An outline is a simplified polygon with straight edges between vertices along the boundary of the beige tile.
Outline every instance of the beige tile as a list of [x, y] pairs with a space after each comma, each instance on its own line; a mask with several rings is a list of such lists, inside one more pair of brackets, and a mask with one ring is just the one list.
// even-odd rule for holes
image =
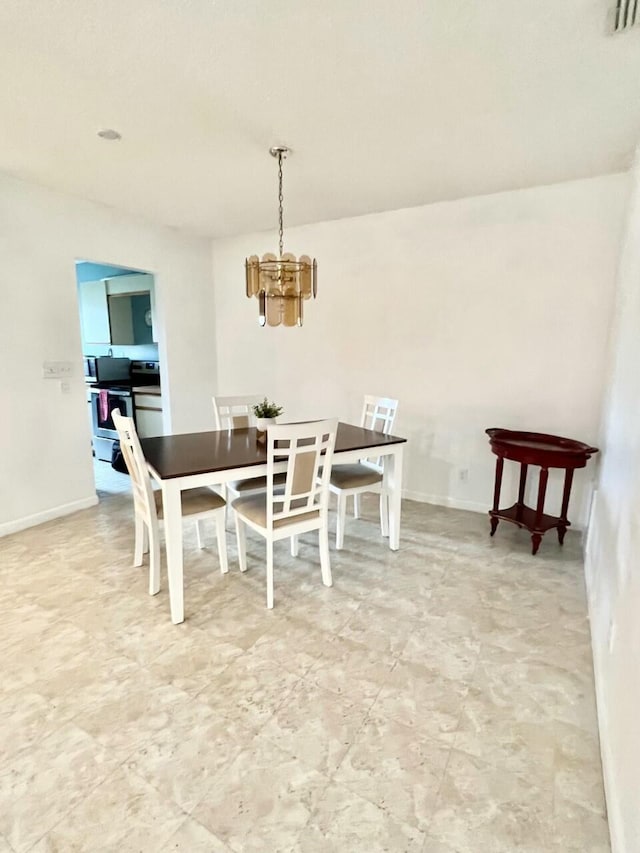
[[[299, 558], [291, 558], [284, 542], [278, 553], [275, 610], [265, 608], [264, 542], [250, 542], [251, 571], [239, 574], [233, 534], [229, 532], [231, 572], [220, 577], [212, 531], [202, 552], [196, 546], [194, 525], [185, 526], [185, 623], [171, 625], [166, 581], [158, 597], [147, 594], [148, 566], [132, 569], [133, 524], [128, 484], [106, 476], [98, 506], [0, 540], [3, 677], [0, 718], [0, 852], [15, 837], [20, 851], [33, 844], [66, 852], [93, 839], [98, 819], [105, 824], [103, 849], [127, 850], [128, 827], [135, 850], [285, 850], [418, 850], [422, 853], [523, 853], [609, 853], [597, 734], [589, 630], [579, 536], [569, 533], [563, 550], [550, 539], [533, 559], [528, 536], [502, 525], [490, 540], [486, 516], [404, 501], [401, 550], [392, 553], [380, 537], [375, 495], [363, 499], [363, 520], [349, 520], [345, 551], [332, 550], [333, 588], [321, 586], [315, 536], [302, 537]], [[429, 820], [430, 799], [438, 776], [438, 759], [454, 744], [456, 757], [441, 780], [447, 794]], [[122, 760], [113, 802], [98, 803], [103, 778]], [[225, 828], [225, 836], [179, 810], [196, 804]], [[346, 784], [325, 788], [334, 773], [344, 774]], [[152, 829], [141, 829], [148, 814], [154, 816]]]
[[192, 695], [196, 695], [215, 680], [218, 675], [233, 661], [244, 654], [244, 650], [238, 646], [212, 637], [207, 631], [193, 628], [181, 636], [158, 656], [148, 667], [149, 671], [160, 680]]
[[27, 649], [39, 644], [42, 634], [61, 618], [59, 612], [48, 610], [30, 602], [21, 601], [3, 613], [3, 630], [0, 639], [0, 647], [4, 657], [11, 657], [12, 653], [22, 652]]
[[228, 717], [224, 717], [205, 704], [190, 700], [173, 707], [170, 723], [157, 730], [149, 740], [128, 758], [125, 765], [158, 789], [163, 796], [174, 801], [188, 812], [207, 794], [217, 773], [229, 765], [238, 754], [252, 744], [255, 734], [239, 722]]
[[28, 688], [27, 689], [5, 692], [0, 696], [0, 755], [4, 761], [14, 752], [32, 745], [41, 737], [44, 732], [49, 732], [54, 728], [58, 728], [63, 721], [56, 715], [54, 706], [43, 696]]
[[570, 671], [553, 663], [536, 660], [523, 660], [509, 651], [486, 644], [482, 648], [474, 679], [474, 685], [489, 695], [498, 706], [513, 707], [516, 718], [521, 721], [540, 722], [555, 720], [573, 725], [592, 733], [597, 732], [596, 705], [591, 672], [576, 670]]
[[306, 825], [328, 783], [325, 776], [309, 768], [265, 738], [257, 737], [249, 749], [242, 752], [232, 764], [218, 775], [215, 786], [193, 811], [192, 816], [238, 853], [262, 853], [266, 851], [291, 850], [300, 832]]
[[430, 590], [423, 592], [407, 585], [400, 589], [388, 590], [382, 584], [373, 589], [367, 599], [368, 605], [390, 610], [396, 618], [413, 622], [423, 620], [430, 610], [432, 594]]
[[597, 735], [590, 734], [579, 728], [561, 723], [554, 723], [552, 727], [556, 743], [555, 760], [555, 789], [556, 799], [569, 801], [598, 815], [606, 815], [605, 795], [601, 769], [599, 740]]
[[9, 844], [4, 837], [0, 836], [0, 853], [14, 853], [13, 849], [9, 845]]
[[373, 709], [377, 715], [385, 715], [413, 728], [422, 735], [433, 737], [451, 744], [458, 726], [458, 722], [468, 689], [465, 682], [444, 678], [421, 666], [412, 662], [398, 661], [390, 677], [379, 693]]
[[161, 730], [172, 725], [174, 719], [185, 713], [190, 700], [188, 695], [172, 687], [158, 682], [143, 670], [138, 670], [134, 675], [128, 676], [117, 683], [102, 700], [83, 707], [74, 718], [75, 724], [83, 729], [122, 761], [150, 740]]
[[448, 747], [434, 740], [417, 736], [415, 730], [396, 721], [376, 717], [375, 712], [357, 733], [352, 744], [334, 777], [334, 781], [343, 785], [403, 822], [423, 829], [427, 828], [436, 803], [450, 751]]
[[337, 636], [332, 643], [327, 646], [325, 656], [305, 675], [306, 679], [318, 686], [356, 702], [373, 701], [390, 677], [396, 659], [392, 656]]
[[610, 853], [611, 847], [607, 820], [604, 814], [597, 814], [566, 799], [556, 793], [554, 804], [553, 841], [559, 853], [564, 850], [568, 853]]
[[280, 664], [289, 671], [301, 676], [306, 674], [312, 666], [322, 659], [333, 637], [330, 633], [317, 630], [308, 623], [293, 619], [283, 613], [278, 613], [271, 629], [257, 640], [251, 648], [251, 653]]
[[339, 561], [333, 556], [339, 552], [331, 551], [332, 567], [333, 589], [340, 594], [351, 597], [362, 602], [369, 599], [374, 590], [379, 588], [383, 581], [384, 573], [375, 559], [368, 559], [365, 555], [351, 549], [344, 555], [340, 555]]
[[27, 592], [30, 601], [40, 607], [58, 612], [63, 618], [81, 607], [90, 610], [95, 606], [96, 597], [115, 591], [104, 582], [95, 579], [88, 584], [86, 574], [73, 570], [67, 566], [54, 583], [49, 583], [30, 588]]
[[433, 616], [423, 624], [414, 627], [401, 654], [403, 660], [417, 663], [435, 675], [458, 681], [471, 681], [479, 655], [480, 643], [473, 635], [473, 627], [468, 624], [467, 620], [463, 620], [461, 625], [452, 613], [446, 617], [440, 618]]
[[450, 554], [444, 554], [437, 550], [427, 547], [420, 537], [414, 537], [411, 542], [403, 543], [400, 552], [389, 552], [388, 563], [378, 585], [379, 590], [388, 592], [386, 607], [393, 611], [395, 592], [409, 592], [427, 603], [432, 598], [434, 590], [441, 584], [449, 569], [452, 559]]
[[[301, 598], [290, 598], [283, 602], [282, 610], [286, 607], [286, 615], [291, 618], [308, 624], [320, 631], [336, 634], [342, 629], [360, 606], [360, 601], [342, 593], [333, 587], [329, 588], [322, 587]], [[274, 613], [281, 612], [274, 609]]]
[[592, 661], [588, 625], [581, 619], [572, 625], [565, 616], [562, 620], [555, 601], [549, 606], [550, 612], [547, 620], [536, 621], [528, 618], [522, 607], [515, 606], [511, 609], [490, 608], [485, 611], [485, 622], [480, 633], [480, 637], [484, 643], [510, 652], [515, 660], [547, 663], [572, 671], [578, 670], [590, 672]]
[[34, 685], [46, 695], [61, 715], [71, 719], [81, 711], [106, 702], [108, 695], [119, 688], [123, 682], [131, 682], [146, 677], [146, 671], [142, 669], [129, 658], [108, 648], [98, 653], [90, 643], [87, 650], [79, 653], [73, 658], [66, 662], [65, 666], [51, 672], [49, 677]]
[[147, 596], [141, 597], [124, 595], [122, 591], [115, 588], [96, 597], [94, 608], [87, 608], [83, 602], [68, 615], [69, 620], [96, 639], [141, 665], [147, 665], [178, 639], [180, 626], [173, 626], [170, 621], [168, 609], [158, 607], [156, 603], [148, 603], [147, 598], [153, 602], [155, 597]]
[[[310, 535], [299, 537], [299, 556], [295, 558], [288, 557], [283, 560], [279, 557], [276, 566], [276, 592], [284, 596], [293, 604], [303, 600], [309, 595], [322, 600], [330, 600], [330, 592], [340, 596], [361, 599], [366, 598], [371, 591], [372, 577], [381, 577], [381, 570], [374, 561], [361, 560], [353, 554], [346, 555], [332, 548], [330, 553], [333, 587], [329, 591], [322, 585], [317, 542], [317, 536]], [[264, 591], [264, 575], [261, 575], [261, 591]]]
[[465, 698], [454, 742], [454, 748], [474, 756], [496, 767], [517, 773], [533, 774], [540, 784], [548, 786], [552, 784], [556, 754], [558, 744], [554, 727], [548, 723], [537, 720], [519, 720], [511, 707], [495, 703], [489, 693], [472, 686]]
[[260, 603], [251, 599], [247, 588], [241, 591], [238, 587], [243, 578], [235, 578], [235, 583], [219, 597], [208, 594], [201, 606], [185, 597], [185, 610], [189, 624], [206, 631], [213, 638], [247, 650], [264, 634], [271, 630], [276, 620], [275, 614]]
[[496, 769], [476, 759], [454, 750], [448, 763], [438, 801], [429, 829], [430, 835], [464, 851], [490, 850], [494, 853], [512, 853], [516, 850], [525, 853], [538, 853], [551, 849], [552, 827], [551, 817], [553, 797], [551, 788], [540, 788], [527, 777], [509, 773], [502, 769]]
[[189, 818], [182, 824], [165, 845], [160, 849], [159, 853], [230, 853], [230, 848], [195, 820]]
[[425, 836], [420, 830], [399, 820], [387, 811], [362, 798], [340, 785], [332, 783], [325, 791], [312, 818], [301, 834], [295, 849], [303, 853], [325, 853], [329, 851], [348, 851], [352, 853], [388, 853], [393, 850], [405, 853], [420, 853], [424, 848]]
[[350, 640], [368, 648], [377, 650], [387, 655], [394, 656], [402, 653], [414, 628], [413, 623], [395, 616], [391, 612], [365, 602], [357, 610], [342, 629], [338, 632], [338, 636], [346, 640]]
[[101, 785], [96, 788], [75, 808], [64, 817], [33, 849], [33, 853], [94, 853], [98, 850], [102, 853], [136, 853], [160, 850], [185, 818], [184, 812], [170, 800], [163, 799], [154, 788], [124, 768], [118, 768]]
[[49, 624], [41, 630], [38, 642], [26, 643], [7, 653], [3, 665], [3, 688], [7, 691], [29, 687], [35, 688], [45, 682], [54, 681], [59, 673], [64, 671], [68, 664], [80, 653], [91, 652], [88, 648], [94, 641], [89, 635], [64, 620], [60, 619]]
[[209, 684], [198, 695], [198, 700], [207, 704], [215, 711], [232, 715], [249, 727], [256, 728], [264, 724], [284, 701], [295, 684], [299, 681], [299, 677], [285, 669], [278, 663], [250, 653], [246, 653], [233, 661]]
[[428, 835], [427, 835], [422, 853], [463, 853], [463, 851], [447, 844]]
[[60, 821], [62, 817], [116, 768], [117, 763], [104, 747], [76, 726], [69, 724], [54, 731], [30, 749], [21, 752], [0, 766], [0, 830], [17, 853], [29, 850], [38, 839]]
[[263, 735], [296, 757], [305, 765], [329, 776], [336, 770], [364, 722], [367, 711], [367, 704], [355, 704], [347, 699], [302, 680], [293, 689], [286, 699], [261, 731]]

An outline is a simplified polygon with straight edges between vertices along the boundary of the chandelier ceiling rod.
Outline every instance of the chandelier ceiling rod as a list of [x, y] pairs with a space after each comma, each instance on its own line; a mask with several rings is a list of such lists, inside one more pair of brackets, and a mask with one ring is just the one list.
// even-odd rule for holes
[[279, 212], [279, 255], [282, 259], [283, 251], [283, 181], [282, 160], [288, 153], [289, 149], [284, 146], [279, 146], [270, 148], [270, 153], [278, 159], [278, 190]]
[[255, 254], [245, 260], [246, 284], [246, 297], [256, 296], [258, 300], [260, 325], [268, 325], [303, 326], [303, 300], [317, 297], [317, 262], [304, 254], [298, 259], [291, 253], [284, 254], [283, 227], [283, 178], [282, 159], [292, 152], [285, 146], [273, 146], [269, 152], [278, 162], [278, 216], [279, 256], [267, 253], [260, 259]]

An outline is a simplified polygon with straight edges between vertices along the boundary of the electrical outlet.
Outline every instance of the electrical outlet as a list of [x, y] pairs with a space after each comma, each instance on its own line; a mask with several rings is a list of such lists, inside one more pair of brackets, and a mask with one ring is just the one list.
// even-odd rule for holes
[[61, 381], [60, 386], [61, 393], [68, 394], [71, 390], [71, 386], [70, 382], [66, 381]]
[[462, 482], [467, 482], [468, 480], [469, 470], [466, 468], [461, 468], [463, 469], [459, 469], [459, 481]]

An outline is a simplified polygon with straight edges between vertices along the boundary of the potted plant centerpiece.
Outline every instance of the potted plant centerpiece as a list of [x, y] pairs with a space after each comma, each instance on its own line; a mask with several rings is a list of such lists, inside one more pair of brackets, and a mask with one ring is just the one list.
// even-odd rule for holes
[[270, 401], [265, 397], [262, 402], [253, 406], [253, 411], [256, 418], [256, 426], [258, 433], [258, 438], [262, 440], [266, 435], [266, 430], [270, 424], [275, 424], [277, 417], [282, 414], [284, 408]]

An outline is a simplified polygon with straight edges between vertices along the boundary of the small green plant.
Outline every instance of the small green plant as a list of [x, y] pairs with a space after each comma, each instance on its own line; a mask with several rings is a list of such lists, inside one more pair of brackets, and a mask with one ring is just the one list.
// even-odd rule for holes
[[253, 412], [257, 418], [275, 418], [282, 414], [283, 410], [283, 407], [271, 402], [265, 397], [262, 402], [253, 406]]

